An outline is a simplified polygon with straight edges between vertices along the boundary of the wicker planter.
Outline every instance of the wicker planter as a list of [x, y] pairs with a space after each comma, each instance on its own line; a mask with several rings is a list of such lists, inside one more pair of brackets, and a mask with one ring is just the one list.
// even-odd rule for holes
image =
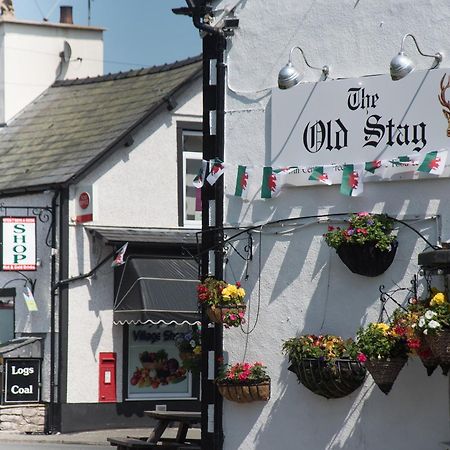
[[439, 358], [440, 364], [442, 368], [444, 375], [447, 375], [450, 367], [450, 330], [447, 329], [432, 335], [425, 336], [426, 343], [430, 346], [431, 350], [435, 357]]
[[224, 314], [230, 311], [233, 312], [233, 311], [237, 313], [246, 311], [246, 304], [241, 304], [237, 305], [235, 304], [233, 305], [217, 305], [213, 308], [210, 306], [207, 307], [207, 314], [210, 321], [220, 324], [224, 323], [223, 322], [222, 318]]
[[375, 247], [375, 243], [366, 243], [362, 245], [348, 244], [341, 245], [336, 251], [339, 257], [352, 272], [361, 275], [371, 277], [375, 277], [380, 275], [386, 271], [392, 263], [396, 253], [398, 245], [398, 241], [394, 241], [391, 245], [391, 249], [387, 251], [382, 251]]
[[366, 360], [365, 365], [380, 390], [387, 395], [390, 391], [399, 373], [407, 361], [407, 357], [397, 357], [399, 358], [382, 359]]
[[336, 360], [334, 364], [327, 364], [319, 359], [309, 358], [305, 358], [296, 363], [292, 364], [288, 369], [297, 375], [298, 381], [315, 394], [328, 398], [340, 398], [350, 394], [362, 385], [366, 376], [366, 369], [358, 361], [341, 359], [342, 360]]
[[265, 401], [269, 400], [271, 391], [271, 382], [269, 378], [268, 380], [259, 383], [247, 384], [237, 384], [217, 383], [218, 389], [221, 395], [228, 400], [240, 403], [247, 403], [255, 401]]
[[420, 347], [417, 351], [419, 357], [423, 365], [426, 369], [428, 375], [429, 377], [440, 364], [440, 359], [434, 355], [428, 343], [422, 338]]

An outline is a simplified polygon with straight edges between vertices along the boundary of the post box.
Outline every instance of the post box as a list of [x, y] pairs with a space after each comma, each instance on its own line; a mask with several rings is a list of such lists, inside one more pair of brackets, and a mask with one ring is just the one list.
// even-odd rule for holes
[[99, 357], [99, 402], [116, 402], [116, 353], [110, 352], [100, 352]]

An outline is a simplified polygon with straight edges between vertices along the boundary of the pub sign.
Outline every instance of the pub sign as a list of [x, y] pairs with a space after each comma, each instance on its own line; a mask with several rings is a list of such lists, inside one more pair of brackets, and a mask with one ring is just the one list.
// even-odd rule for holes
[[36, 358], [6, 358], [4, 370], [4, 390], [3, 403], [36, 403], [40, 402], [40, 387], [41, 365], [41, 360]]
[[1, 270], [6, 271], [36, 271], [36, 217], [1, 217], [2, 229], [2, 253]]

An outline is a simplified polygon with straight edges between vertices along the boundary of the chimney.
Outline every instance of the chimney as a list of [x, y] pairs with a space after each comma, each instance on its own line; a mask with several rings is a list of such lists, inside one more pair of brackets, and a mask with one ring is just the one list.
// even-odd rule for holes
[[72, 6], [60, 6], [60, 23], [69, 24], [73, 24], [72, 10]]

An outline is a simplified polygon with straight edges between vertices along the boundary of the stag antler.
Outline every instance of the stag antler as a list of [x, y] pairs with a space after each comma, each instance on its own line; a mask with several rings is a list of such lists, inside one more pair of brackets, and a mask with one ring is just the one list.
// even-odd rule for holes
[[446, 100], [445, 96], [445, 92], [450, 86], [450, 76], [447, 82], [446, 86], [444, 86], [444, 80], [447, 74], [445, 74], [442, 78], [440, 83], [441, 93], [438, 95], [439, 101], [443, 107], [449, 109], [450, 111], [450, 102]]

